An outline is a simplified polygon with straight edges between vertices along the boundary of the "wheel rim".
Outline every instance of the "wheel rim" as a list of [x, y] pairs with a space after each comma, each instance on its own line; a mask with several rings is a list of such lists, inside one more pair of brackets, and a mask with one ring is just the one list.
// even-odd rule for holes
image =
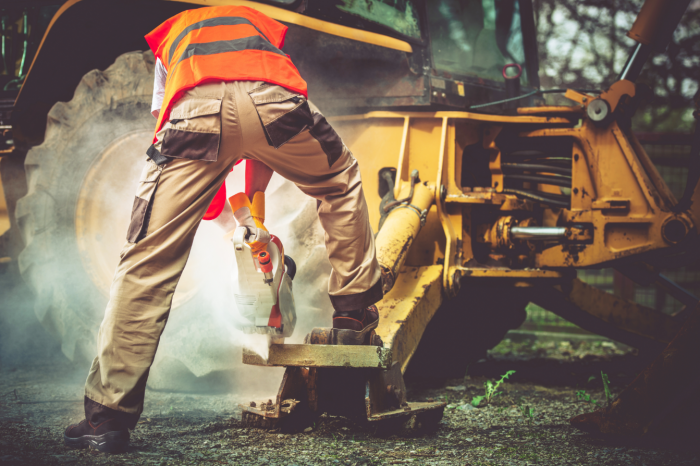
[[[139, 176], [144, 164], [144, 148], [150, 145], [153, 132], [144, 130], [125, 134], [111, 143], [96, 157], [88, 170], [79, 192], [75, 218], [76, 235], [81, 262], [88, 275], [101, 294], [108, 298], [113, 275], [119, 261], [120, 252], [125, 243], [126, 230], [130, 219], [131, 207]], [[190, 300], [199, 290], [191, 267], [186, 267], [173, 298], [172, 308], [175, 308]], [[193, 256], [189, 260], [197, 260]]]

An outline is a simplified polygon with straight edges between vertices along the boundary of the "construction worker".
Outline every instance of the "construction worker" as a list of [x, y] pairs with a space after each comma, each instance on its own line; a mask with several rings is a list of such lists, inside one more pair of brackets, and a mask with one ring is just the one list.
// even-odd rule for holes
[[[149, 370], [170, 310], [173, 294], [186, 262], [200, 221], [208, 211], [234, 164], [243, 159], [252, 160], [246, 177], [264, 190], [273, 170], [292, 182], [318, 202], [318, 212], [332, 269], [329, 285], [334, 327], [357, 333], [358, 342], [379, 323], [375, 305], [382, 297], [379, 268], [357, 161], [321, 113], [307, 99], [307, 86], [289, 57], [281, 51], [287, 27], [248, 7], [223, 6], [187, 10], [169, 19], [145, 36], [157, 60], [155, 99], [161, 99], [153, 144], [147, 151], [149, 158], [141, 175], [125, 243], [110, 291], [110, 298], [98, 336], [98, 354], [92, 364], [85, 386], [85, 420], [66, 429], [63, 440], [70, 447], [92, 446], [103, 452], [115, 452], [125, 447], [143, 409], [144, 394]], [[159, 82], [166, 81], [161, 93]]]

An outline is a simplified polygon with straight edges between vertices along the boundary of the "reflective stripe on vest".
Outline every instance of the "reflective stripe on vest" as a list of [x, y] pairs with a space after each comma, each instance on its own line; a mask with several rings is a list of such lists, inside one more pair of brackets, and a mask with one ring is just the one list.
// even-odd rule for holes
[[252, 26], [266, 39], [269, 44], [271, 42], [268, 37], [248, 19], [240, 17], [218, 17], [214, 18], [210, 18], [193, 24], [185, 28], [175, 39], [169, 50], [167, 61], [171, 62], [175, 50], [181, 41], [186, 35], [195, 30], [207, 27], [210, 27], [226, 25], [236, 25], [247, 24]]
[[[182, 61], [197, 55], [210, 55], [229, 52], [234, 52], [248, 50], [258, 50], [270, 52], [278, 54], [286, 58], [286, 54], [272, 45], [269, 41], [259, 36], [252, 36], [233, 40], [191, 44], [187, 46], [175, 64], [171, 65], [171, 69], [175, 70], [178, 64]], [[175, 72], [168, 72], [168, 78], [175, 75]]]

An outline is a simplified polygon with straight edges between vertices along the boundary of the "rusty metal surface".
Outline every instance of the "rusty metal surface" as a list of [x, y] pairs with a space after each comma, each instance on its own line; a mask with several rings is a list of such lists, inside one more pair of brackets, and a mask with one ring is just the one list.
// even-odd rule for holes
[[[270, 399], [266, 402], [252, 402], [247, 405], [239, 405], [242, 410], [242, 418], [246, 424], [251, 426], [271, 428], [275, 425], [274, 420], [278, 420], [291, 414], [299, 404], [307, 401], [307, 381], [309, 372], [308, 369], [297, 367], [288, 367], [285, 372], [276, 397], [274, 401]], [[267, 419], [267, 421], [260, 420], [262, 418]]]
[[395, 418], [406, 417], [433, 410], [444, 410], [446, 403], [444, 402], [413, 402], [409, 403], [408, 402], [406, 407], [374, 414], [367, 418], [371, 422], [372, 422]]
[[268, 360], [263, 359], [260, 355], [249, 350], [243, 349], [243, 364], [266, 366], [289, 366], [313, 368], [326, 367], [371, 368], [385, 369], [390, 367], [392, 356], [392, 349], [373, 346], [345, 346], [323, 345], [289, 344], [281, 345], [271, 344], [269, 350]]
[[379, 413], [396, 409], [402, 409], [407, 407], [406, 388], [400, 366], [398, 362], [394, 362], [390, 370], [380, 371], [374, 371], [370, 375], [366, 385], [365, 406], [368, 418]]

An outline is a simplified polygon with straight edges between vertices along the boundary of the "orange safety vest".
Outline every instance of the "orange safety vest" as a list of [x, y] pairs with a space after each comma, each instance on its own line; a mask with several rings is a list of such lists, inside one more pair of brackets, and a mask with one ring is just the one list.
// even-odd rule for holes
[[252, 8], [240, 6], [217, 6], [184, 11], [166, 21], [145, 36], [148, 43], [155, 56], [160, 59], [167, 71], [167, 78], [163, 103], [156, 127], [156, 134], [168, 120], [171, 108], [187, 90], [208, 82], [225, 81], [262, 81], [279, 85], [307, 97], [307, 85], [288, 56], [280, 50], [284, 43], [287, 27]]
[[[190, 89], [207, 82], [228, 81], [262, 81], [279, 85], [307, 97], [307, 85], [288, 56], [280, 50], [283, 46], [287, 27], [252, 8], [239, 6], [217, 6], [184, 11], [170, 18], [145, 36], [148, 43], [156, 58], [160, 59], [167, 71], [167, 78], [164, 98], [157, 123], [155, 133], [160, 130], [169, 117], [172, 106]], [[204, 217], [207, 221], [218, 217], [225, 205], [225, 183], [216, 195]]]

